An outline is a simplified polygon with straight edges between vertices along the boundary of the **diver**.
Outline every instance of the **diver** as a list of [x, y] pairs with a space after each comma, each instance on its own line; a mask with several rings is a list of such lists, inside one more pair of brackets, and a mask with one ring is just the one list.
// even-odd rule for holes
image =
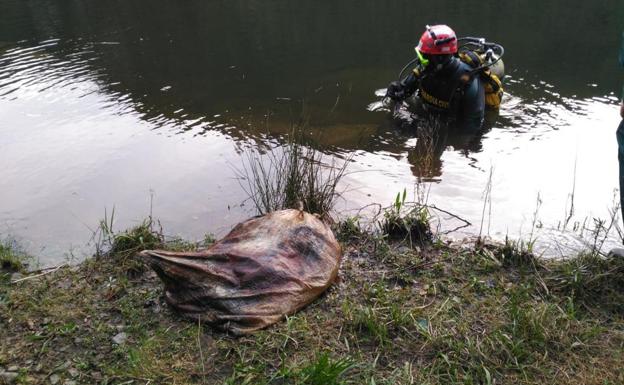
[[[497, 75], [489, 70], [499, 63], [503, 53], [502, 47], [494, 43], [486, 43], [484, 39], [472, 38], [458, 39], [454, 31], [446, 25], [426, 26], [416, 49], [417, 58], [405, 66], [398, 78], [402, 80], [391, 82], [385, 95], [397, 103], [401, 103], [415, 94], [425, 113], [447, 118], [451, 122], [455, 122], [461, 128], [478, 129], [482, 126], [486, 107], [498, 108], [503, 94], [501, 81], [503, 73]], [[417, 65], [405, 78], [401, 79], [402, 74], [407, 67], [417, 61]], [[471, 48], [461, 50], [462, 46]], [[498, 53], [494, 53], [493, 49], [498, 49]]]

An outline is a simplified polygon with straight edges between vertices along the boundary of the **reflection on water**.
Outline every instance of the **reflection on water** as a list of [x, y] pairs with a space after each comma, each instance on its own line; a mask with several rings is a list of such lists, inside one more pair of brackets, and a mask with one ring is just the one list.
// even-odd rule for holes
[[[233, 224], [253, 213], [234, 175], [242, 147], [280, 144], [295, 124], [302, 123], [309, 138], [326, 156], [353, 157], [339, 210], [346, 215], [371, 202], [390, 202], [399, 191], [425, 187], [428, 202], [463, 217], [474, 224], [458, 236], [478, 233], [482, 220], [492, 236], [515, 238], [530, 231], [537, 194], [543, 202], [538, 214], [543, 226], [539, 240], [555, 254], [578, 238], [555, 230], [573, 206], [575, 221], [607, 216], [617, 182], [614, 131], [618, 121], [616, 54], [623, 10], [615, 0], [598, 5], [579, 1], [558, 1], [541, 10], [489, 1], [455, 3], [443, 0], [424, 9], [404, 0], [387, 4], [371, 1], [258, 2], [250, 0], [219, 2], [154, 0], [141, 6], [121, 1], [68, 3], [55, 0], [5, 0], [0, 3], [0, 85], [0, 234], [18, 237], [46, 265], [89, 252], [85, 244], [105, 209], [115, 206], [120, 230], [147, 215], [153, 194], [153, 211], [168, 232], [199, 239], [208, 231], [222, 236]], [[441, 14], [460, 34], [483, 35], [506, 46], [509, 75], [506, 81], [507, 96], [499, 113], [489, 117], [483, 130], [471, 134], [394, 117], [373, 107], [381, 98], [374, 93], [386, 85], [413, 53], [413, 45], [423, 25], [438, 20]], [[569, 31], [588, 16], [600, 40], [584, 35], [570, 40]], [[484, 190], [492, 171], [491, 213], [484, 215]], [[613, 58], [577, 53], [613, 51]], [[492, 21], [475, 27], [474, 19]], [[160, 11], [145, 12], [146, 6]]]

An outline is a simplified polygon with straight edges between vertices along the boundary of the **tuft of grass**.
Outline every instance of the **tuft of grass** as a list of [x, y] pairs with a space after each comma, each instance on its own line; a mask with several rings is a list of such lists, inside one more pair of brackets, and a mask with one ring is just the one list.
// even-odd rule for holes
[[8, 283], [12, 274], [17, 272], [22, 273], [26, 272], [28, 265], [28, 261], [32, 258], [20, 250], [16, 242], [6, 239], [8, 240], [0, 241], [0, 283]]
[[594, 307], [599, 306], [603, 309], [624, 315], [624, 258], [614, 256], [604, 257], [590, 252], [574, 258], [549, 264], [550, 273], [544, 280], [549, 290], [561, 296], [568, 297], [575, 302]]
[[340, 194], [337, 189], [340, 181], [345, 174], [349, 159], [339, 164], [333, 158], [331, 164], [324, 164], [323, 159], [323, 154], [309, 146], [302, 144], [302, 140], [293, 132], [284, 146], [269, 149], [267, 153], [262, 155], [256, 150], [247, 151], [242, 170], [236, 170], [239, 175], [239, 181], [243, 189], [254, 204], [257, 212], [261, 215], [278, 210], [292, 208], [299, 208], [311, 213], [328, 216]]
[[143, 250], [156, 248], [162, 246], [164, 242], [164, 238], [162, 234], [154, 230], [151, 218], [143, 221], [138, 225], [128, 230], [118, 233], [112, 234], [112, 239], [110, 252], [116, 255], [127, 255], [136, 253]]
[[346, 372], [355, 366], [353, 362], [349, 358], [332, 359], [327, 352], [323, 352], [315, 358], [317, 359], [294, 373], [294, 377], [299, 377], [299, 383], [303, 385], [342, 385], [346, 383], [343, 378]]
[[535, 266], [537, 263], [533, 250], [535, 240], [525, 242], [522, 240], [511, 240], [506, 236], [504, 244], [498, 251], [498, 255], [503, 265], [522, 266]]
[[21, 253], [9, 242], [0, 242], [0, 270], [11, 272], [19, 272], [25, 270], [25, 256]]
[[[144, 264], [139, 260], [133, 257], [142, 250], [162, 248], [166, 245], [164, 234], [161, 227], [156, 228], [156, 224], [151, 216], [141, 221], [138, 225], [123, 231], [114, 231], [114, 222], [115, 211], [114, 207], [109, 217], [106, 211], [104, 218], [100, 221], [98, 229], [93, 236], [94, 240], [97, 236], [95, 257], [106, 257], [111, 258], [118, 262], [118, 266], [130, 273], [141, 273], [144, 268]], [[195, 248], [195, 245], [190, 246], [187, 242], [183, 241], [178, 238], [174, 238], [171, 242], [173, 250], [190, 250]]]
[[383, 217], [379, 222], [380, 230], [391, 240], [407, 240], [411, 244], [423, 245], [429, 243], [433, 240], [433, 234], [431, 230], [429, 221], [430, 217], [427, 206], [419, 205], [411, 206], [406, 203], [406, 188], [402, 193], [398, 193], [393, 204], [384, 210]]
[[359, 217], [347, 217], [339, 222], [335, 227], [335, 233], [339, 241], [343, 242], [347, 242], [354, 241], [361, 237], [366, 236], [363, 231], [359, 221]]

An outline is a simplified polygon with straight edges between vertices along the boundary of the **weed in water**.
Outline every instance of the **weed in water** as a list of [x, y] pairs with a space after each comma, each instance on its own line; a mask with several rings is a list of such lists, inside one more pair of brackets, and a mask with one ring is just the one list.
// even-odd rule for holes
[[336, 200], [340, 195], [337, 189], [340, 181], [345, 174], [349, 159], [337, 165], [335, 159], [329, 164], [323, 163], [323, 155], [309, 146], [302, 145], [300, 136], [293, 132], [285, 146], [270, 149], [264, 156], [254, 149], [246, 153], [242, 170], [236, 170], [239, 175], [241, 186], [254, 204], [258, 213], [262, 215], [273, 211], [290, 208], [299, 208], [311, 213], [328, 216]]

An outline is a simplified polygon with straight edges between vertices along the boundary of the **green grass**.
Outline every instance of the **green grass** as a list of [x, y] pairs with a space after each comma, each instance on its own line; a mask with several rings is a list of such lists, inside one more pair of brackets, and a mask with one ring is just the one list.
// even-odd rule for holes
[[398, 193], [393, 204], [383, 210], [383, 215], [379, 223], [380, 230], [388, 239], [396, 241], [407, 241], [411, 245], [417, 245], [421, 246], [431, 243], [434, 237], [430, 228], [428, 208], [424, 205], [417, 204], [411, 205], [406, 202], [406, 190], [404, 189], [402, 193]]
[[[0, 285], [7, 284], [11, 281], [11, 276], [15, 273], [26, 273], [32, 258], [23, 252], [15, 241], [8, 239], [6, 239], [0, 242]], [[0, 290], [0, 301], [3, 301], [3, 294]]]
[[144, 250], [164, 248], [167, 242], [169, 245], [170, 249], [177, 251], [196, 247], [197, 246], [178, 238], [174, 238], [168, 242], [165, 241], [165, 237], [159, 223], [155, 222], [151, 216], [141, 221], [138, 225], [123, 231], [114, 231], [115, 209], [113, 208], [110, 215], [105, 211], [104, 217], [100, 222], [98, 228], [94, 234], [92, 239], [96, 239], [96, 257], [103, 257], [112, 258], [116, 260], [118, 268], [137, 274], [143, 272], [144, 268], [143, 263], [133, 257], [139, 252]]
[[9, 272], [18, 272], [22, 271], [26, 268], [29, 257], [19, 250], [19, 249], [14, 241], [6, 240], [4, 241], [0, 241], [0, 269]]
[[[136, 275], [119, 268], [119, 255], [112, 254], [86, 261], [76, 268], [63, 268], [55, 273], [1, 288], [4, 296], [0, 306], [0, 367], [19, 366], [21, 383], [45, 383], [51, 374], [83, 384], [99, 383], [170, 384], [338, 384], [342, 385], [361, 384], [619, 384], [624, 382], [623, 354], [624, 338], [623, 280], [622, 260], [584, 255], [561, 262], [510, 256], [510, 244], [459, 250], [436, 242], [422, 252], [362, 231], [352, 222], [346, 226], [345, 253], [338, 282], [308, 307], [274, 326], [249, 336], [235, 338], [212, 330], [207, 325], [179, 318], [164, 302], [161, 282], [147, 269]], [[194, 250], [198, 245], [177, 239], [158, 245], [176, 250]], [[147, 243], [145, 239], [117, 249], [127, 260], [134, 257], [126, 253]], [[122, 332], [127, 334], [126, 343], [115, 345], [111, 338]], [[124, 243], [128, 235], [146, 234], [144, 230], [122, 232]]]

